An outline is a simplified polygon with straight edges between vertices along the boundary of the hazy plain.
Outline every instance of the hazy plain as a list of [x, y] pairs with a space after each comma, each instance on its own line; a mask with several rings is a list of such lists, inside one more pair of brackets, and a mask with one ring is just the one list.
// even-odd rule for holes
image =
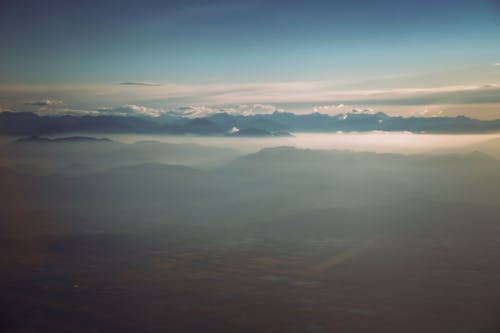
[[112, 140], [96, 140], [74, 137], [58, 140], [2, 138], [0, 149], [0, 272], [0, 327], [3, 332], [49, 331], [94, 332], [365, 332], [498, 332], [500, 307], [500, 135], [434, 135], [399, 133], [297, 134], [292, 137], [253, 138], [98, 135]]

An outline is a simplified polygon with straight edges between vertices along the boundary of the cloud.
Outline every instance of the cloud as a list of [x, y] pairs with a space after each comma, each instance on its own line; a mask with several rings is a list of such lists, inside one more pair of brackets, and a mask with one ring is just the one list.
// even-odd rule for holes
[[157, 86], [161, 86], [163, 85], [159, 83], [149, 82], [143, 82], [129, 81], [125, 81], [127, 82], [123, 82], [119, 83], [119, 85], [128, 86], [147, 86], [152, 87]]
[[[339, 119], [344, 120], [345, 120], [351, 115], [374, 115], [378, 112], [374, 109], [370, 108], [354, 108], [349, 112], [338, 112], [335, 114], [339, 116]], [[379, 119], [380, 120], [377, 120], [378, 123], [382, 123], [383, 121]], [[330, 113], [329, 115], [336, 115]]]
[[99, 115], [99, 112], [92, 110], [77, 109], [69, 108], [57, 108], [43, 107], [35, 111], [36, 114], [40, 116], [57, 116], [70, 115], [74, 116], [95, 115], [93, 116]]
[[59, 107], [60, 104], [44, 104], [33, 112], [41, 116], [61, 116], [65, 115], [82, 116], [88, 115], [95, 116], [139, 116], [158, 117], [166, 111], [161, 109], [157, 109], [144, 106], [129, 104], [116, 107], [105, 107], [94, 109], [83, 109], [67, 107]]
[[160, 109], [152, 108], [144, 106], [131, 104], [121, 106], [112, 108], [100, 108], [95, 111], [101, 115], [129, 116], [141, 116], [158, 117], [166, 111]]
[[273, 105], [267, 104], [255, 104], [249, 105], [243, 104], [233, 108], [228, 108], [223, 111], [230, 114], [237, 114], [247, 116], [263, 114], [271, 114], [275, 112], [283, 112], [284, 110]]
[[423, 110], [422, 111], [415, 114], [416, 113], [411, 114], [414, 116], [427, 117], [439, 117], [444, 115], [444, 111], [440, 109], [429, 109], [427, 108]]
[[219, 105], [289, 104], [298, 103], [324, 104], [339, 105], [407, 105], [428, 104], [438, 102], [466, 104], [472, 100], [474, 104], [481, 99], [489, 102], [500, 101], [500, 87], [497, 82], [492, 82], [486, 90], [485, 86], [486, 82], [481, 84], [427, 87], [410, 87], [391, 89], [364, 89], [348, 90], [332, 81], [267, 82], [226, 84], [220, 83], [186, 84], [166, 83], [159, 85], [152, 83], [131, 81], [126, 84], [117, 84], [110, 86], [10, 86], [0, 86], [0, 94], [26, 94], [27, 96], [35, 94], [64, 94], [66, 100], [72, 100], [79, 101], [87, 99], [93, 104], [135, 104], [139, 101], [153, 102], [157, 105], [203, 105], [211, 107]]
[[493, 64], [493, 66], [498, 67], [500, 67], [500, 62], [497, 62]]
[[[375, 89], [347, 90], [337, 87], [329, 81], [318, 82], [280, 82], [245, 84], [207, 84], [158, 87], [155, 91], [151, 91], [151, 96], [156, 102], [175, 103], [196, 103], [200, 105], [259, 105], [278, 104], [322, 103], [339, 106], [344, 105], [424, 105], [434, 103], [451, 103], [464, 104], [484, 102], [500, 102], [500, 88], [498, 84], [457, 85], [453, 86], [420, 87], [388, 89]], [[140, 92], [129, 92], [132, 94], [136, 94], [144, 100], [145, 95]]]
[[219, 113], [225, 113], [233, 115], [241, 115], [248, 116], [260, 114], [270, 114], [277, 111], [282, 112], [284, 110], [273, 105], [263, 104], [256, 104], [248, 105], [244, 104], [236, 106], [225, 106], [213, 107], [202, 105], [183, 106], [172, 109], [155, 108], [141, 105], [129, 104], [113, 107], [102, 107], [88, 110], [67, 108], [54, 107], [61, 104], [38, 103], [40, 104], [31, 104], [41, 106], [36, 112], [38, 115], [98, 115], [121, 116], [143, 116], [156, 118], [164, 115], [168, 115], [176, 117], [195, 118], [201, 118], [213, 115]]
[[205, 117], [209, 115], [221, 112], [220, 109], [213, 108], [205, 106], [183, 106], [169, 112], [171, 113], [178, 116], [190, 118], [196, 118]]
[[32, 101], [24, 103], [27, 105], [43, 107], [44, 106], [52, 106], [63, 105], [63, 102], [59, 100], [54, 100], [46, 99], [44, 100]]
[[[158, 115], [158, 111], [185, 117], [200, 117], [220, 112], [249, 115], [270, 113], [281, 110], [275, 106], [286, 107], [287, 111], [297, 113], [306, 113], [316, 108], [315, 112], [334, 114], [356, 108], [370, 107], [393, 114], [406, 115], [417, 114], [426, 108], [441, 107], [448, 114], [464, 114], [474, 117], [499, 117], [500, 81], [484, 82], [476, 84], [464, 85], [409, 87], [390, 89], [346, 89], [346, 85], [340, 85], [333, 81], [291, 81], [287, 82], [221, 83], [204, 83], [190, 84], [164, 83], [160, 86], [108, 85], [66, 85], [44, 85], [26, 86], [0, 85], [0, 95], [9, 96], [19, 96], [23, 102], [35, 96], [60, 96], [67, 106], [73, 103], [80, 108], [92, 109], [96, 105], [110, 106], [129, 105], [146, 105], [161, 109], [155, 111], [147, 110], [142, 114]], [[42, 101], [35, 102], [38, 107], [62, 108], [54, 104], [55, 100]], [[4, 105], [14, 109], [19, 107], [16, 101], [5, 100]], [[137, 114], [141, 111], [125, 111], [129, 114]], [[455, 108], [451, 113], [450, 108]]]
[[0, 105], [0, 112], [7, 112], [12, 111], [11, 109], [4, 107]]
[[[353, 108], [348, 112], [346, 112], [347, 105], [343, 104], [338, 104], [334, 105], [322, 105], [313, 107], [313, 112], [325, 114], [333, 116], [336, 115], [342, 115], [344, 116], [348, 114], [374, 114], [378, 112], [378, 111], [372, 108], [365, 107], [359, 106], [350, 106]], [[347, 117], [343, 117], [344, 120]]]
[[332, 115], [342, 113], [342, 109], [347, 105], [341, 103], [341, 104], [330, 105], [326, 105], [314, 106], [313, 108], [313, 112], [329, 114]]
[[440, 90], [421, 93], [409, 94], [404, 94], [392, 96], [387, 96], [390, 98], [377, 98], [361, 100], [362, 104], [387, 105], [399, 105], [403, 106], [412, 105], [424, 105], [447, 104], [455, 104], [459, 105], [489, 103], [500, 103], [500, 87], [495, 84], [484, 84], [476, 86], [472, 89], [468, 88], [452, 90]]
[[174, 110], [169, 112], [178, 116], [192, 118], [196, 118], [209, 116], [218, 113], [225, 113], [233, 115], [239, 115], [248, 116], [262, 114], [271, 114], [275, 112], [283, 112], [284, 110], [273, 105], [267, 104], [253, 104], [249, 105], [245, 104], [241, 104], [233, 107], [231, 106], [209, 107], [210, 106], [186, 106], [180, 107]]
[[371, 108], [353, 108], [351, 112], [355, 114], [375, 114], [376, 112], [376, 110]]

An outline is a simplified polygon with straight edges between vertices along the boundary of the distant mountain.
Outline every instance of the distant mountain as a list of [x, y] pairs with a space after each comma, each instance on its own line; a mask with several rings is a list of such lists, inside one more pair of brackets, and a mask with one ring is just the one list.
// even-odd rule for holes
[[15, 140], [16, 143], [84, 143], [88, 142], [97, 143], [109, 143], [114, 141], [107, 138], [98, 138], [83, 136], [76, 136], [56, 138], [52, 138], [42, 137], [34, 135], [34, 136], [25, 137]]
[[[170, 116], [171, 117], [148, 118], [127, 116], [41, 116], [25, 112], [1, 112], [0, 117], [0, 134], [11, 135], [41, 135], [70, 132], [105, 133], [138, 133], [216, 135], [224, 135], [231, 133], [241, 136], [266, 136], [287, 135], [291, 132], [317, 132], [390, 131], [407, 131], [417, 133], [484, 133], [500, 131], [500, 119], [494, 120], [481, 120], [468, 118], [463, 116], [453, 117], [411, 117], [389, 116], [381, 112], [371, 114], [354, 112], [330, 116], [325, 114], [315, 113], [299, 115], [285, 112], [275, 112], [271, 114], [253, 115], [248, 116], [219, 113], [207, 117], [194, 119]], [[239, 131], [231, 131], [234, 127]]]
[[274, 147], [265, 149], [238, 158], [226, 166], [226, 172], [244, 170], [250, 174], [259, 174], [259, 172], [272, 173], [283, 175], [289, 173], [299, 174], [305, 169], [320, 175], [326, 175], [332, 171], [341, 172], [348, 171], [350, 174], [354, 164], [360, 173], [358, 180], [366, 173], [359, 170], [372, 169], [388, 170], [397, 166], [406, 169], [428, 168], [438, 166], [444, 169], [461, 168], [466, 171], [471, 167], [477, 168], [482, 167], [495, 172], [500, 172], [500, 161], [483, 152], [460, 153], [441, 155], [416, 155], [406, 156], [397, 154], [330, 150], [318, 150], [302, 149], [291, 147]]
[[474, 151], [478, 151], [478, 150], [489, 154], [499, 159], [500, 159], [500, 138], [494, 138], [496, 139], [491, 139], [483, 142], [475, 143], [467, 147], [468, 148]]
[[202, 118], [197, 118], [191, 121], [190, 121], [179, 128], [179, 132], [183, 133], [196, 134], [219, 134], [224, 132], [223, 127], [218, 124], [210, 119]]
[[117, 167], [102, 173], [106, 176], [110, 176], [113, 175], [131, 177], [139, 173], [147, 175], [148, 177], [155, 178], [152, 176], [159, 176], [157, 175], [165, 176], [166, 173], [174, 173], [177, 175], [175, 176], [184, 175], [187, 177], [191, 177], [199, 175], [200, 171], [196, 169], [181, 165], [171, 165], [159, 163], [143, 163], [143, 164], [127, 166]]
[[38, 135], [71, 132], [104, 133], [157, 133], [162, 132], [162, 126], [152, 121], [136, 117], [110, 116], [39, 116], [33, 113], [25, 112], [2, 112], [0, 115], [0, 134], [13, 135]]

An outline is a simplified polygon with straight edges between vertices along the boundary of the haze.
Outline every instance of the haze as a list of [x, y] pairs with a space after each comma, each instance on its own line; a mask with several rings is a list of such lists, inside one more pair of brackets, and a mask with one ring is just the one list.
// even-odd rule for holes
[[[475, 145], [500, 138], [500, 134], [437, 135], [390, 132], [369, 132], [361, 133], [294, 133], [292, 137], [269, 138], [238, 138], [216, 137], [182, 136], [147, 135], [106, 135], [119, 142], [130, 143], [145, 141], [155, 141], [169, 143], [191, 143], [206, 146], [229, 148], [245, 153], [254, 152], [266, 147], [287, 146], [307, 149], [368, 151], [373, 152], [387, 152], [408, 154], [415, 153], [431, 153], [447, 151], [465, 151], [473, 149]], [[483, 149], [495, 155], [496, 153], [489, 148], [483, 147]]]
[[[5, 138], [0, 150], [2, 187], [0, 191], [2, 230], [2, 328], [9, 333], [29, 329], [87, 331], [153, 332], [262, 331], [286, 332], [363, 331], [496, 332], [498, 328], [498, 259], [500, 255], [500, 172], [498, 135], [417, 135], [404, 133], [300, 134], [284, 138], [243, 138], [113, 135], [106, 139], [99, 137], [77, 136]], [[369, 150], [373, 152], [355, 152], [347, 149]]]
[[123, 333], [362, 333], [500, 333], [500, 4], [498, 0], [457, 1], [453, 0], [139, 0], [4, 0], [0, 2], [0, 332]]

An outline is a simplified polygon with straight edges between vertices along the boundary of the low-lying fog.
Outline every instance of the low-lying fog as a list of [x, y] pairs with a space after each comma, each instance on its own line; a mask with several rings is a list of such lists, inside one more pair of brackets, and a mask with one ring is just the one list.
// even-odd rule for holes
[[258, 137], [254, 138], [222, 137], [176, 136], [154, 135], [113, 135], [105, 136], [120, 142], [127, 143], [132, 143], [140, 141], [154, 141], [170, 143], [189, 143], [234, 149], [246, 153], [254, 152], [260, 149], [278, 146], [287, 146], [308, 149], [327, 149], [401, 153], [405, 154], [443, 151], [447, 150], [452, 151], [462, 148], [468, 149], [470, 145], [477, 144], [500, 138], [500, 133], [490, 134], [465, 134], [461, 135], [445, 134], [418, 134], [407, 132], [376, 132], [356, 133], [295, 133], [289, 137]]
[[[47, 171], [55, 171], [65, 168], [74, 172], [87, 166], [88, 171], [96, 171], [118, 166], [145, 163], [159, 163], [181, 165], [204, 169], [211, 169], [224, 166], [236, 158], [268, 148], [279, 147], [290, 147], [309, 150], [389, 153], [407, 155], [432, 155], [465, 154], [473, 152], [481, 152], [495, 158], [500, 158], [500, 133], [479, 135], [437, 135], [387, 132], [370, 132], [366, 133], [297, 133], [289, 137], [241, 137], [195, 136], [97, 134], [80, 133], [64, 135], [55, 135], [49, 138], [70, 138], [69, 141], [51, 143], [38, 138], [28, 140], [12, 137], [0, 137], [0, 166], [14, 166], [18, 169], [25, 169], [29, 165], [38, 167]], [[77, 142], [80, 136], [110, 139], [100, 142]]]

